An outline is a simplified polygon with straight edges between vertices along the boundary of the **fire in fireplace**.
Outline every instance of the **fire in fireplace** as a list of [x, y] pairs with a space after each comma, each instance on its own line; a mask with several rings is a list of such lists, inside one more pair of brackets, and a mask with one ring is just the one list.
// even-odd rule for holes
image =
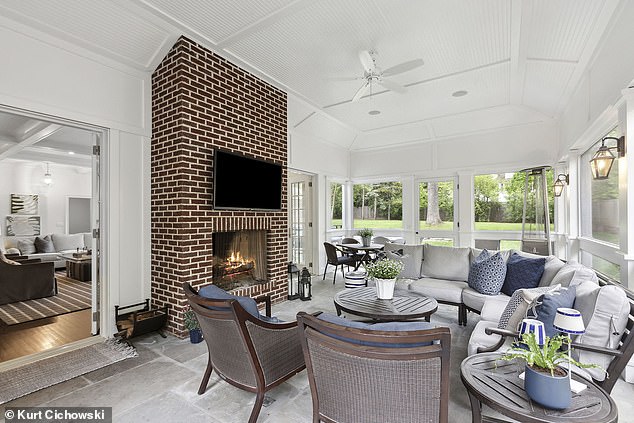
[[260, 230], [243, 230], [245, 231], [223, 232], [214, 233], [212, 238], [213, 248], [213, 278], [214, 284], [226, 290], [238, 288], [266, 282], [266, 231]]

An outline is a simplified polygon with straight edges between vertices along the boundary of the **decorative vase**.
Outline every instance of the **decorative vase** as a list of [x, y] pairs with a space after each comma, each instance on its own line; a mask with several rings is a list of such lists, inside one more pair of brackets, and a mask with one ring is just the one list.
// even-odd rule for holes
[[196, 343], [200, 343], [203, 339], [202, 332], [200, 328], [196, 329], [193, 329], [189, 331], [190, 338], [190, 342], [194, 344]]
[[362, 245], [365, 247], [369, 247], [371, 243], [371, 236], [364, 236], [366, 237], [362, 237]]
[[393, 297], [396, 278], [389, 279], [385, 279], [375, 278], [375, 281], [377, 296], [378, 299], [392, 299]]
[[564, 409], [570, 406], [571, 399], [570, 379], [567, 374], [564, 376], [551, 376], [549, 372], [545, 373], [534, 370], [526, 364], [525, 369], [525, 377], [524, 384], [527, 395], [534, 401], [547, 408], [554, 409]]

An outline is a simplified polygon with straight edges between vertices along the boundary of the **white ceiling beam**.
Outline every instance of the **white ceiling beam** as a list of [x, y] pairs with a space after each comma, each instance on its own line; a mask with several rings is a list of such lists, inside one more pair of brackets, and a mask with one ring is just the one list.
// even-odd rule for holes
[[509, 103], [515, 105], [520, 105], [523, 100], [524, 87], [526, 74], [527, 52], [528, 36], [522, 36], [522, 33], [528, 34], [531, 26], [533, 2], [518, 0], [512, 0], [511, 4], [510, 45], [510, 88]]
[[11, 157], [24, 149], [33, 145], [45, 139], [61, 129], [63, 126], [55, 124], [51, 124], [39, 130], [35, 133], [26, 137], [5, 151], [0, 154], [0, 160], [2, 160]]

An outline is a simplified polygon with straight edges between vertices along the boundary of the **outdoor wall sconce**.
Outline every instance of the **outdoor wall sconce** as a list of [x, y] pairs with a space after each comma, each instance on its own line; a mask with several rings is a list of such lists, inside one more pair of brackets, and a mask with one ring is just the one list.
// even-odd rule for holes
[[569, 175], [567, 174], [559, 174], [553, 186], [554, 192], [554, 196], [556, 197], [560, 197], [562, 193], [565, 186], [570, 184], [569, 183]]
[[[625, 157], [625, 137], [621, 136], [620, 138], [612, 137], [603, 137], [601, 146], [590, 161], [590, 163], [593, 179], [598, 180], [607, 179], [614, 161], [618, 157]], [[616, 140], [617, 144], [613, 147], [605, 147], [605, 140]], [[617, 157], [612, 152], [612, 150], [617, 150]]]

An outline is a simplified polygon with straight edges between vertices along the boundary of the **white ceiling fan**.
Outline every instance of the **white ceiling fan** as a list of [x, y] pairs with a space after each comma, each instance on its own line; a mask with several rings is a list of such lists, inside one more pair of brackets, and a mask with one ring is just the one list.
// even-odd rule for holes
[[354, 95], [351, 101], [356, 102], [369, 91], [371, 92], [372, 84], [375, 83], [387, 89], [400, 93], [404, 93], [407, 89], [399, 84], [384, 78], [407, 72], [424, 65], [423, 59], [416, 59], [393, 66], [385, 70], [381, 70], [376, 64], [377, 52], [374, 50], [363, 50], [359, 52], [359, 59], [363, 67], [364, 71], [363, 77], [341, 78], [344, 80], [355, 80], [359, 79], [363, 80], [363, 84]]

